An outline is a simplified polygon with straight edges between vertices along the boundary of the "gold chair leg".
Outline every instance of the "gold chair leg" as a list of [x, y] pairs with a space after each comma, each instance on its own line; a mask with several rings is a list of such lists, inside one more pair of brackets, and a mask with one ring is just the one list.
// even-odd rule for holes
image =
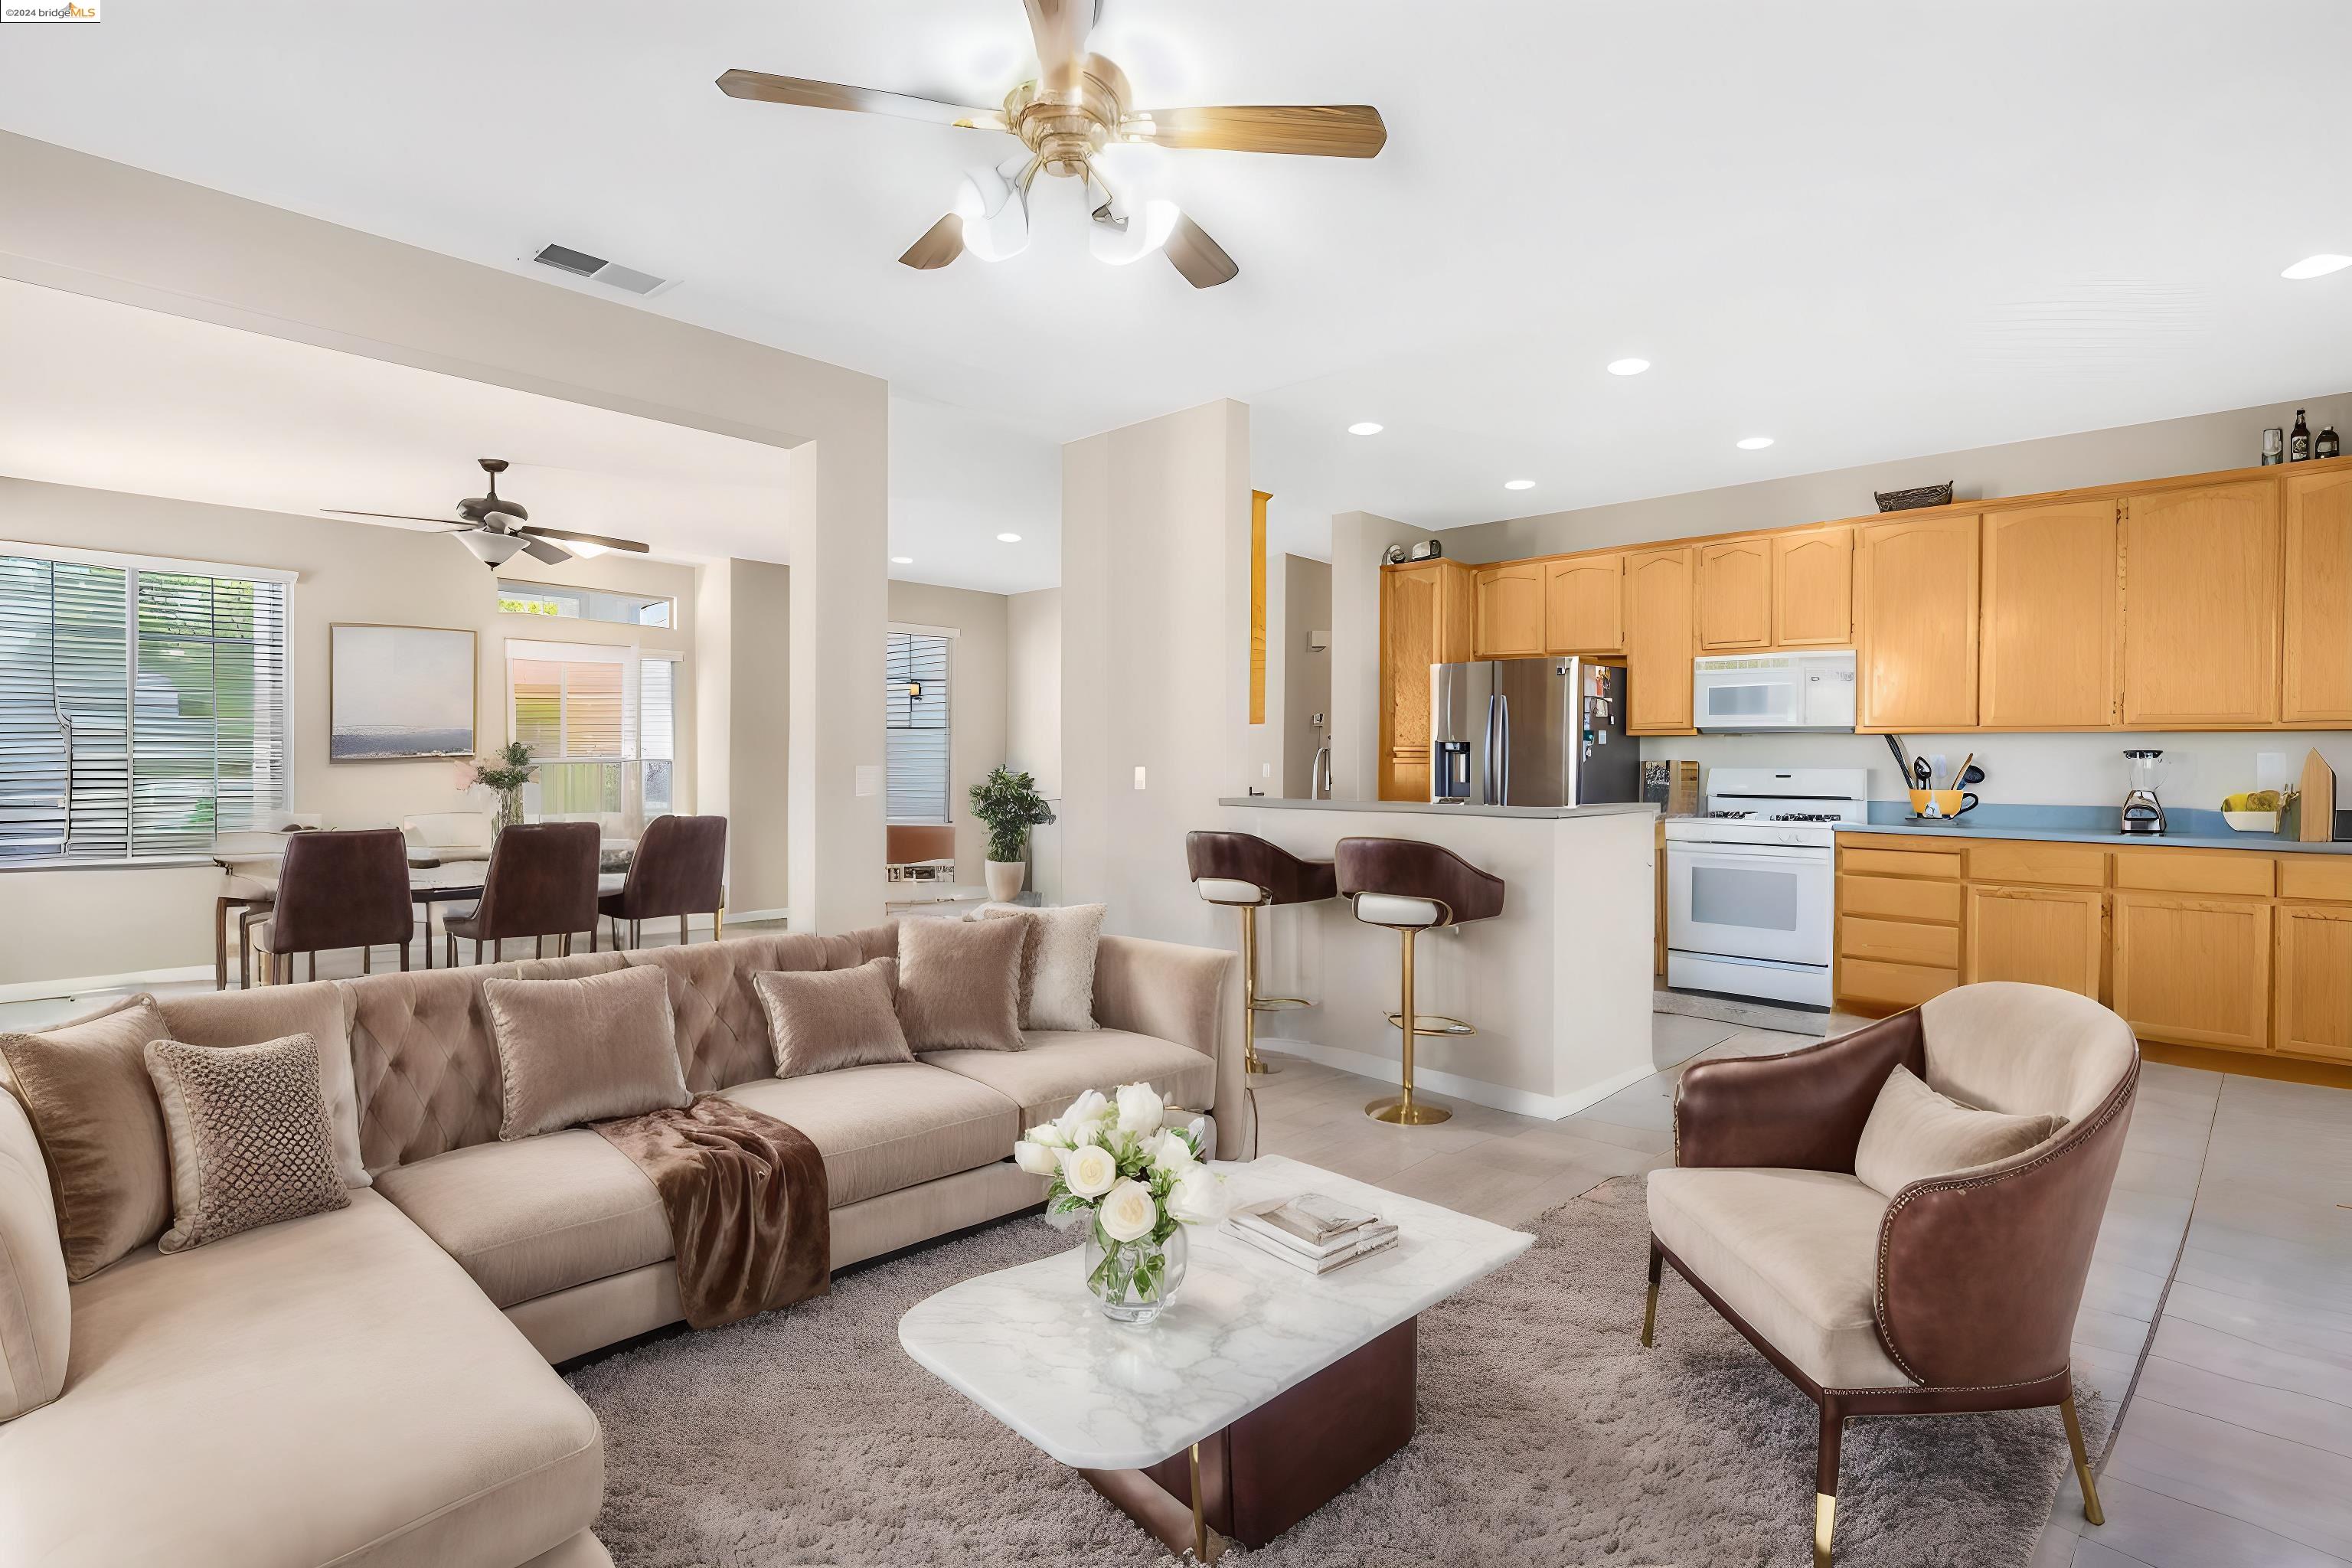
[[2070, 1393], [2061, 1403], [2061, 1412], [2083, 1498], [2084, 1519], [2095, 1526], [2104, 1525], [2104, 1516], [2087, 1455], [2074, 1395]]
[[1836, 1502], [1835, 1495], [1817, 1492], [1812, 1560], [1814, 1568], [1832, 1568], [1832, 1544]]
[[1643, 1348], [1654, 1347], [1655, 1319], [1663, 1270], [1663, 1255], [1654, 1243], [1650, 1254], [1646, 1307], [1641, 1340]]
[[1260, 1057], [1255, 1046], [1255, 1020], [1258, 998], [1256, 906], [1243, 905], [1240, 909], [1242, 952], [1244, 973], [1244, 1062], [1245, 1074], [1251, 1076], [1270, 1076], [1279, 1069]]
[[1821, 1409], [1820, 1444], [1817, 1468], [1817, 1488], [1812, 1560], [1813, 1568], [1830, 1568], [1844, 1418], [1842, 1406], [1825, 1398]]
[[1368, 1103], [1365, 1113], [1374, 1120], [1396, 1125], [1431, 1125], [1449, 1121], [1452, 1113], [1447, 1107], [1422, 1103], [1414, 1098], [1414, 1047], [1418, 1016], [1414, 984], [1415, 928], [1400, 928], [1402, 942], [1402, 1005], [1399, 1022], [1402, 1034], [1401, 1095]]

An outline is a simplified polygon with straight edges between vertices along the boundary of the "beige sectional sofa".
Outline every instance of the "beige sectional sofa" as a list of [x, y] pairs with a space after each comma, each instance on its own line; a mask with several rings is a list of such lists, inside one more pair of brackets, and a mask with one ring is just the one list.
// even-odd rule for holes
[[[1142, 1080], [1213, 1118], [1221, 1157], [1254, 1154], [1255, 1121], [1230, 1027], [1234, 961], [1230, 953], [1113, 936], [1100, 942], [1093, 1032], [1030, 1034], [1023, 1052], [961, 1051], [777, 1080], [751, 976], [763, 970], [846, 967], [896, 949], [895, 927], [837, 937], [791, 935], [184, 997], [161, 1004], [175, 1037], [205, 1045], [244, 1044], [308, 1028], [352, 1057], [361, 1156], [373, 1183], [345, 1209], [275, 1225], [169, 1257], [149, 1246], [68, 1289], [59, 1258], [1, 1259], [0, 1346], [14, 1363], [66, 1355], [65, 1386], [55, 1401], [0, 1425], [0, 1559], [52, 1568], [592, 1568], [610, 1562], [590, 1531], [603, 1495], [603, 1448], [595, 1418], [548, 1365], [680, 1320], [669, 1235], [652, 1186], [626, 1157], [585, 1129], [499, 1142], [500, 1075], [479, 993], [484, 977], [565, 978], [649, 963], [667, 972], [686, 1080], [792, 1121], [825, 1156], [836, 1268], [1038, 1204], [1042, 1186], [1006, 1158], [1017, 1135], [1086, 1089]], [[11, 1104], [0, 1117], [0, 1203], [37, 1204], [47, 1190], [29, 1126]]]

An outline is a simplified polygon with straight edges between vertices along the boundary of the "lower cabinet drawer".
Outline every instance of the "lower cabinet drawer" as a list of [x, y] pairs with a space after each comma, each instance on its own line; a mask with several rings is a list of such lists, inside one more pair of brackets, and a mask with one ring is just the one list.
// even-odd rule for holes
[[1911, 878], [1926, 878], [1956, 881], [1960, 878], [1960, 856], [1956, 852], [1920, 852], [1840, 847], [1837, 866], [1843, 872]]
[[1839, 965], [1837, 991], [1839, 998], [1901, 1009], [1916, 1005], [1958, 984], [1957, 969], [1927, 967], [1860, 959], [1843, 959]]
[[2268, 857], [2248, 856], [2218, 850], [2174, 849], [2128, 849], [2117, 852], [2114, 884], [2118, 888], [2159, 892], [2269, 897], [2274, 889], [2275, 862]]
[[1838, 921], [1841, 954], [1848, 958], [1873, 959], [1894, 963], [1954, 968], [1959, 963], [1959, 929], [1956, 926], [1921, 924], [1849, 916]]
[[1840, 909], [1844, 915], [1958, 924], [1962, 912], [1962, 890], [1959, 884], [1915, 879], [1849, 874], [1839, 878]]
[[1972, 845], [1968, 851], [1968, 878], [1972, 881], [2046, 884], [2088, 888], [2102, 888], [2105, 880], [2107, 851], [2099, 847], [2048, 842], [2011, 840]]
[[2278, 896], [2288, 899], [2352, 902], [2352, 856], [2315, 853], [2288, 854], [2278, 858]]

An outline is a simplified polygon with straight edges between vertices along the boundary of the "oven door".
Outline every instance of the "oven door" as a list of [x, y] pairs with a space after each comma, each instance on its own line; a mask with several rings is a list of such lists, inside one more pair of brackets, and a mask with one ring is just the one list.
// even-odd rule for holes
[[1820, 847], [1668, 842], [1668, 947], [1674, 951], [1822, 966], [1830, 963], [1832, 936], [1832, 852]]

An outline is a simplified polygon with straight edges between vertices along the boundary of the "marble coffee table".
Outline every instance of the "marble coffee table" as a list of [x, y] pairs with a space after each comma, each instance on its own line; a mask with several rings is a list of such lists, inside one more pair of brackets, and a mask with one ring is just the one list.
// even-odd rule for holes
[[1212, 1563], [1228, 1538], [1256, 1546], [1296, 1523], [1402, 1447], [1413, 1432], [1417, 1316], [1525, 1252], [1534, 1237], [1277, 1155], [1219, 1165], [1234, 1206], [1314, 1191], [1364, 1207], [1399, 1224], [1398, 1244], [1322, 1278], [1298, 1271], [1212, 1226], [1191, 1232], [1188, 1272], [1177, 1298], [1152, 1325], [1131, 1329], [1106, 1320], [1084, 1288], [1076, 1237], [1069, 1251], [956, 1284], [917, 1305], [900, 1320], [899, 1342], [916, 1361], [1053, 1458], [1074, 1468], [1173, 1551]]

